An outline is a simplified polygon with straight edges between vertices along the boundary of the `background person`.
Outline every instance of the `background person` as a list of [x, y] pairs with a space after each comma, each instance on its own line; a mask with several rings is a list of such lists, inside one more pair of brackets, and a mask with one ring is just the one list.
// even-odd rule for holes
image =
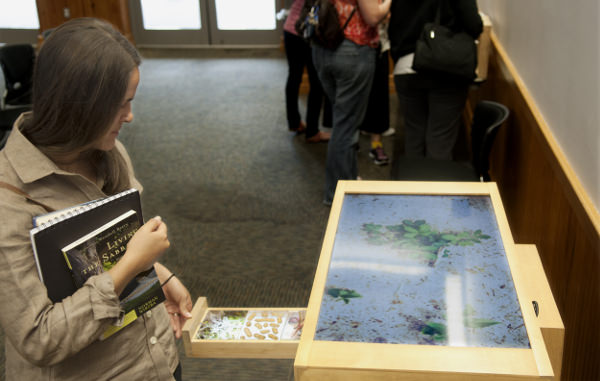
[[456, 31], [463, 31], [477, 39], [484, 28], [477, 7], [476, 0], [424, 0], [420, 1], [400, 0], [392, 0], [391, 17], [388, 31], [391, 44], [391, 53], [394, 64], [394, 82], [404, 120], [405, 155], [412, 157], [428, 157], [436, 159], [451, 160], [454, 147], [457, 139], [462, 113], [466, 100], [470, 80], [444, 73], [417, 73], [412, 69], [412, 65], [416, 42], [422, 32], [425, 23], [434, 21], [438, 7], [441, 6], [441, 23]]
[[336, 50], [330, 50], [313, 43], [313, 60], [323, 87], [333, 106], [333, 125], [332, 134], [327, 153], [324, 204], [328, 205], [332, 202], [338, 180], [354, 180], [358, 176], [356, 144], [357, 144], [359, 127], [364, 119], [375, 68], [375, 57], [378, 40], [377, 25], [389, 11], [391, 0], [353, 0], [333, 0], [339, 15], [340, 26], [345, 24], [354, 8], [357, 8], [344, 30], [345, 39]]
[[[294, 0], [287, 18], [284, 24], [284, 41], [286, 56], [289, 68], [285, 91], [286, 99], [286, 110], [289, 130], [299, 133], [306, 132], [306, 141], [310, 143], [324, 142], [330, 140], [330, 133], [319, 131], [319, 121], [322, 103], [324, 103], [324, 117], [323, 124], [331, 128], [331, 105], [324, 93], [312, 61], [311, 46], [296, 32], [295, 25], [300, 15], [301, 10], [304, 5], [304, 0]], [[298, 95], [305, 66], [307, 70], [310, 87], [307, 101], [306, 116], [306, 124], [302, 123], [298, 105]]]

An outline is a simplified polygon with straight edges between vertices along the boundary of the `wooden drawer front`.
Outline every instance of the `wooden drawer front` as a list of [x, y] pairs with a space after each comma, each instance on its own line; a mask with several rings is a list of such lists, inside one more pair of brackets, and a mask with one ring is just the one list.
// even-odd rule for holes
[[291, 359], [295, 358], [297, 348], [304, 319], [306, 308], [209, 308], [205, 297], [199, 297], [193, 309], [192, 317], [185, 325], [183, 329], [183, 336], [185, 349], [187, 357], [206, 358], [258, 358]]

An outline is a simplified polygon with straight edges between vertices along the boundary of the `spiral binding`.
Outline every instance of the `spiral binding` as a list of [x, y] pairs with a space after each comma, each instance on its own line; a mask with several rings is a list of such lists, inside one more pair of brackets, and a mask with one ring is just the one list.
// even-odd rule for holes
[[58, 215], [43, 223], [42, 223], [31, 230], [31, 233], [34, 234], [40, 231], [48, 228], [64, 220], [72, 218], [89, 210], [94, 209], [100, 206], [110, 202], [114, 200], [125, 196], [129, 194], [138, 191], [134, 188], [132, 188], [127, 190], [111, 196], [104, 198], [91, 201], [87, 203], [81, 205], [73, 209], [70, 209], [63, 212], [57, 210]]

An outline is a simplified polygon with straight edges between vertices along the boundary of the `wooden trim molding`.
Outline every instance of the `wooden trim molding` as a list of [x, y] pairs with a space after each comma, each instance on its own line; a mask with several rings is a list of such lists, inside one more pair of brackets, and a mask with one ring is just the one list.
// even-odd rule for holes
[[513, 235], [516, 243], [535, 244], [538, 250], [555, 299], [565, 326], [565, 340], [562, 375], [562, 380], [600, 380], [600, 332], [597, 328], [600, 312], [600, 216], [557, 142], [544, 118], [510, 58], [496, 36], [492, 33], [492, 47], [489, 59], [488, 78], [477, 90], [470, 93], [466, 110], [472, 110], [477, 101], [484, 99], [500, 102], [510, 109], [511, 115], [497, 136], [492, 152], [490, 173], [493, 181], [497, 182]]

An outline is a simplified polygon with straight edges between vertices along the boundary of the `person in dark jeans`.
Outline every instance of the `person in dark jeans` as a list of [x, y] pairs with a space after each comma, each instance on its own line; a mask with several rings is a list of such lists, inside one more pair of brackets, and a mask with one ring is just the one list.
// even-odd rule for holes
[[389, 129], [390, 121], [389, 108], [389, 56], [387, 50], [383, 52], [379, 46], [375, 60], [375, 71], [366, 113], [364, 120], [360, 128], [361, 132], [370, 134], [370, 145], [369, 156], [376, 165], [387, 165], [390, 159], [383, 149], [382, 134]]
[[379, 38], [376, 26], [383, 20], [388, 13], [391, 0], [333, 0], [339, 16], [340, 25], [346, 25], [343, 31], [345, 39], [336, 50], [331, 50], [316, 44], [312, 45], [313, 60], [323, 87], [333, 106], [333, 127], [326, 160], [325, 193], [323, 201], [324, 205], [331, 205], [338, 180], [354, 180], [358, 178], [357, 147], [360, 126], [365, 116], [375, 69], [376, 48]]
[[444, 160], [452, 160], [452, 154], [457, 138], [463, 109], [465, 104], [470, 80], [439, 72], [417, 73], [412, 69], [412, 64], [416, 43], [423, 29], [424, 24], [435, 20], [437, 9], [441, 6], [441, 23], [448, 26], [455, 31], [463, 31], [476, 38], [482, 33], [483, 25], [477, 7], [476, 0], [423, 0], [418, 2], [405, 0], [392, 0], [391, 17], [388, 31], [391, 44], [391, 53], [394, 64], [394, 81], [400, 105], [404, 118], [405, 155], [412, 157], [427, 157]]
[[[295, 0], [291, 7], [290, 12], [284, 26], [284, 42], [289, 71], [285, 89], [286, 103], [286, 110], [289, 130], [299, 133], [306, 132], [306, 141], [310, 143], [327, 142], [330, 138], [330, 134], [319, 130], [319, 121], [322, 103], [324, 103], [323, 125], [331, 127], [332, 123], [332, 116], [331, 105], [324, 93], [312, 60], [311, 47], [303, 38], [298, 35], [295, 29], [295, 25], [305, 0]], [[310, 86], [307, 103], [306, 124], [302, 122], [298, 107], [298, 95], [305, 66], [307, 69]]]

